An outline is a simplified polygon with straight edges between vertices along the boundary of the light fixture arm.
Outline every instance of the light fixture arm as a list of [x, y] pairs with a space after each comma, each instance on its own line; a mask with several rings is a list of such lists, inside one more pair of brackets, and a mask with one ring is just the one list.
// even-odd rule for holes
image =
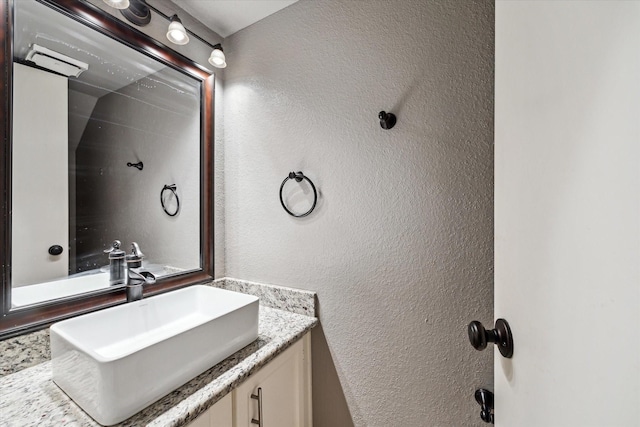
[[[213, 49], [217, 46], [221, 47], [220, 42], [214, 45], [209, 42], [198, 35], [192, 31], [185, 27], [187, 33]], [[170, 22], [171, 20], [171, 16], [167, 15], [160, 10], [153, 6], [147, 2], [146, 4], [148, 8], [165, 19]]]

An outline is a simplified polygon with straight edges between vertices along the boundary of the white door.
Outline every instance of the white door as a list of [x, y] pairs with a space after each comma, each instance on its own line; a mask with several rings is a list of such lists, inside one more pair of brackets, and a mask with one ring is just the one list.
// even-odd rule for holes
[[495, 420], [497, 426], [640, 426], [640, 1], [498, 1], [496, 5], [495, 168], [495, 316], [509, 321], [514, 338], [514, 358], [505, 359], [495, 350]]
[[[11, 279], [13, 287], [48, 281], [68, 276], [68, 240], [69, 232], [68, 209], [68, 78], [14, 63], [12, 174], [12, 230]], [[49, 248], [55, 245], [61, 246], [64, 251], [59, 255], [50, 255]]]

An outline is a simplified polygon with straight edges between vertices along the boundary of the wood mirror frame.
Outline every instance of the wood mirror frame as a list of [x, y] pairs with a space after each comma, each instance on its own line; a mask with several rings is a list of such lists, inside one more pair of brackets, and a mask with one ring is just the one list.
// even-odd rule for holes
[[[213, 132], [213, 113], [214, 77], [209, 71], [150, 37], [109, 15], [93, 5], [75, 0], [37, 0], [86, 25], [88, 30], [101, 32], [148, 56], [201, 81], [200, 184], [200, 261], [201, 269], [161, 279], [156, 284], [145, 286], [144, 295], [149, 296], [191, 285], [213, 280]], [[124, 287], [103, 290], [96, 294], [74, 296], [37, 305], [11, 309], [11, 221], [12, 109], [13, 19], [14, 0], [0, 0], [0, 99], [0, 133], [2, 137], [2, 158], [0, 162], [0, 187], [2, 191], [2, 228], [0, 232], [0, 258], [2, 265], [0, 288], [0, 340], [42, 328], [63, 319], [123, 303], [127, 300]]]

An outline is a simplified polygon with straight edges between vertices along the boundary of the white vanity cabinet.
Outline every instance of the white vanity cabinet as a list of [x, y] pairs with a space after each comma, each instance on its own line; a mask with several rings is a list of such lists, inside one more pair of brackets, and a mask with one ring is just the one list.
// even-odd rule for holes
[[[312, 426], [311, 415], [311, 376], [310, 353], [310, 334], [306, 334], [304, 337], [250, 377], [234, 391], [234, 427], [308, 427]], [[252, 423], [252, 419], [261, 423]]]
[[205, 412], [202, 414], [195, 420], [188, 425], [188, 427], [233, 427], [232, 400], [232, 393], [229, 393]]
[[247, 379], [232, 392], [219, 401], [187, 427], [312, 427], [310, 332], [305, 336]]

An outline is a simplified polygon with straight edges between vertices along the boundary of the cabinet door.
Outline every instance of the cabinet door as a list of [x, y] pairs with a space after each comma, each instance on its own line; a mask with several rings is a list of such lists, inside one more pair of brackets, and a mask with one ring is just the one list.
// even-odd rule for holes
[[187, 425], [187, 427], [233, 427], [232, 412], [232, 393], [229, 393], [223, 398], [202, 414], [192, 422]]
[[[254, 427], [258, 424], [251, 422], [260, 420], [262, 427], [311, 427], [310, 386], [310, 361], [309, 354], [310, 338], [308, 334], [248, 379], [234, 391], [234, 427]], [[262, 407], [262, 419], [260, 419], [259, 408], [260, 403]], [[251, 396], [261, 395], [261, 402]]]

